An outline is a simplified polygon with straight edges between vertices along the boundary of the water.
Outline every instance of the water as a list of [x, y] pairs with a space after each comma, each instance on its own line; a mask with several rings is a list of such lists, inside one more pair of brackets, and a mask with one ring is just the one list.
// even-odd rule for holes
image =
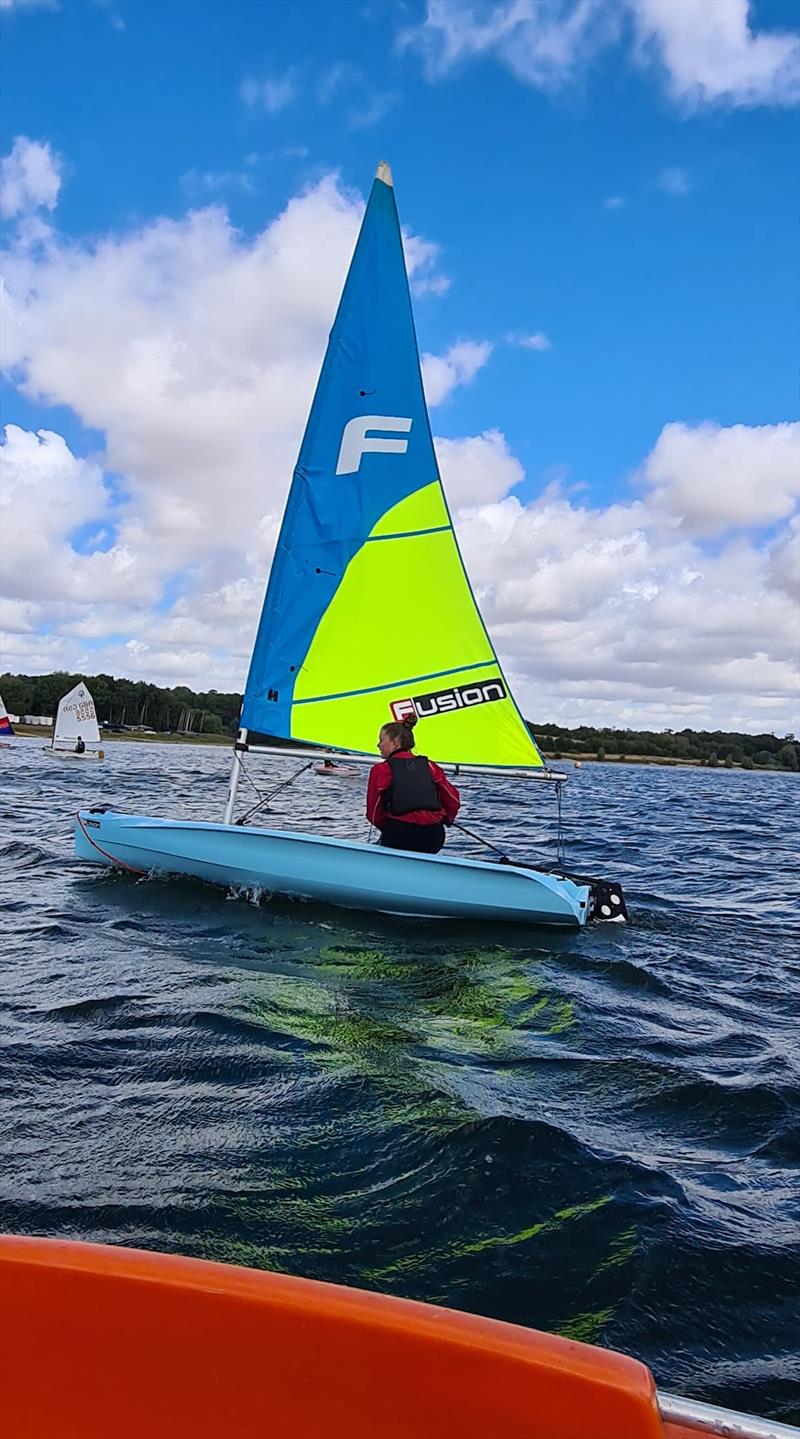
[[[50, 759], [32, 739], [0, 751], [0, 902], [5, 956], [0, 965], [4, 1121], [0, 1138], [0, 1221], [11, 1230], [149, 1247], [254, 1265], [426, 1299], [608, 1345], [644, 1358], [663, 1387], [786, 1420], [800, 1418], [800, 962], [793, 936], [799, 780], [789, 775], [592, 765], [575, 775], [565, 796], [569, 854], [574, 867], [622, 879], [634, 922], [570, 932], [404, 921], [226, 895], [203, 885], [117, 877], [72, 860], [71, 815], [85, 801], [163, 815], [220, 817], [230, 759], [226, 750], [111, 743], [103, 766]], [[465, 822], [529, 858], [552, 844], [553, 792], [465, 779]], [[274, 820], [364, 839], [363, 787], [305, 776], [275, 801]], [[261, 788], [294, 772], [297, 761], [250, 759], [249, 770]]]

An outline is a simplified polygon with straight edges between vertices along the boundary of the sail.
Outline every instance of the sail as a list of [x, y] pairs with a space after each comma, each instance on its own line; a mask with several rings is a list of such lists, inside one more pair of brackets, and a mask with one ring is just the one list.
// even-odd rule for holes
[[14, 732], [13, 727], [9, 718], [7, 710], [1, 696], [0, 697], [0, 736], [13, 736]]
[[84, 683], [80, 681], [59, 703], [54, 732], [53, 749], [73, 749], [79, 736], [88, 748], [98, 745], [101, 740], [93, 698]]
[[389, 168], [379, 166], [326, 353], [286, 507], [246, 685], [241, 723], [249, 730], [306, 743], [374, 753], [380, 727], [389, 720], [417, 713], [417, 749], [442, 762], [534, 769], [543, 763], [513, 698], [469, 584], [440, 479], [424, 397], [400, 228]]

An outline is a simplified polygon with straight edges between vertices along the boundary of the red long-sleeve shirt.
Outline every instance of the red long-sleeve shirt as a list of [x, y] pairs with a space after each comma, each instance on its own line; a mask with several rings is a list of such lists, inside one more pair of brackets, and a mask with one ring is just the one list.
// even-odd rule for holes
[[[451, 784], [439, 766], [428, 760], [431, 774], [441, 802], [441, 807], [435, 810], [418, 810], [391, 817], [386, 811], [384, 797], [387, 790], [391, 787], [393, 778], [390, 763], [382, 761], [371, 768], [368, 781], [366, 812], [368, 820], [380, 830], [388, 818], [415, 824], [431, 824], [444, 821], [447, 825], [452, 824], [460, 809], [460, 795], [456, 787]], [[393, 757], [400, 759], [413, 757], [409, 751], [398, 751]]]

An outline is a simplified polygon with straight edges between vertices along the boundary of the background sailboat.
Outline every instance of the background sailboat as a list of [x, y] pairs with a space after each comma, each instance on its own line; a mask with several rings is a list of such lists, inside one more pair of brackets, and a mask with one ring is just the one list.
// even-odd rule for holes
[[[439, 476], [425, 403], [397, 210], [389, 167], [382, 164], [377, 173], [331, 335], [291, 487], [248, 674], [224, 823], [206, 824], [83, 811], [77, 816], [76, 851], [81, 858], [143, 872], [164, 871], [357, 907], [418, 915], [499, 918], [582, 925], [600, 902], [595, 882], [521, 866], [487, 863], [449, 855], [421, 856], [328, 837], [232, 825], [242, 757], [251, 747], [251, 732], [309, 747], [312, 760], [324, 749], [347, 750], [353, 759], [374, 762], [378, 731], [390, 719], [417, 714], [419, 748], [440, 763], [528, 776], [550, 777], [511, 692], [469, 585]], [[616, 916], [624, 914], [620, 888], [615, 889]]]
[[[100, 732], [94, 702], [84, 682], [80, 682], [59, 701], [51, 745], [46, 747], [50, 753], [63, 757], [90, 759], [102, 759], [104, 754], [100, 747]], [[86, 748], [80, 753], [74, 748], [80, 737]]]
[[14, 730], [8, 715], [2, 696], [0, 696], [0, 743], [4, 743], [4, 740], [14, 735]]

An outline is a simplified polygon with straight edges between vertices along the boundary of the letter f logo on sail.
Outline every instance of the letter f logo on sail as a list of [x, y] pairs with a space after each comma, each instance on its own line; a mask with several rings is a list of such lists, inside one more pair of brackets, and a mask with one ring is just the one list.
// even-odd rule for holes
[[408, 450], [408, 439], [392, 439], [370, 436], [367, 431], [376, 430], [407, 434], [412, 428], [412, 419], [377, 415], [365, 415], [353, 418], [344, 426], [336, 471], [337, 475], [358, 473], [363, 453], [372, 452], [403, 454]]

